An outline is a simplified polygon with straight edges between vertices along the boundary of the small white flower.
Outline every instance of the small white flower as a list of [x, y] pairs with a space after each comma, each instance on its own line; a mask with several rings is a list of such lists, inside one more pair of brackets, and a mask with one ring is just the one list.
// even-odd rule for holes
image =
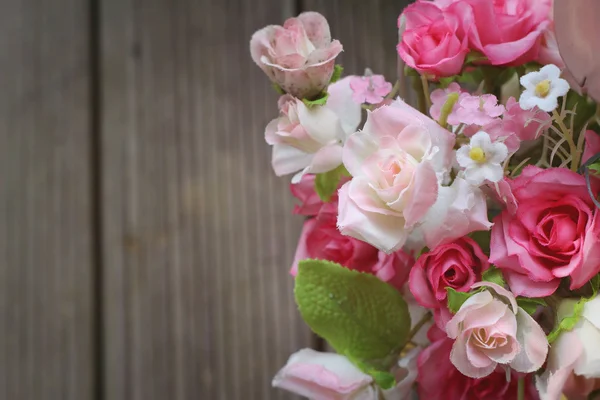
[[480, 131], [472, 136], [469, 145], [464, 145], [457, 151], [456, 156], [458, 164], [465, 169], [464, 174], [465, 180], [474, 185], [480, 185], [486, 180], [493, 182], [498, 182], [504, 177], [503, 168], [501, 165], [508, 155], [508, 150], [505, 144], [498, 142], [493, 143], [488, 133]]
[[520, 83], [526, 89], [521, 95], [519, 102], [522, 109], [529, 110], [537, 106], [542, 110], [550, 113], [558, 107], [558, 98], [567, 94], [570, 88], [569, 83], [565, 80], [560, 78], [561, 71], [557, 66], [550, 64], [545, 66], [539, 72], [532, 72], [520, 78]]

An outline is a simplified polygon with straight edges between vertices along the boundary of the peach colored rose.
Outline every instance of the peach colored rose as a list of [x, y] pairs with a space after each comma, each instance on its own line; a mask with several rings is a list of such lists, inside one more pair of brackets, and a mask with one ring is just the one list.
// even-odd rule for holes
[[462, 69], [465, 58], [468, 52], [468, 38], [466, 34], [459, 35], [460, 17], [451, 13], [446, 13], [432, 3], [421, 1], [408, 6], [400, 17], [399, 24], [404, 30], [401, 36], [401, 40], [397, 47], [398, 53], [407, 65], [421, 73], [439, 77], [445, 77], [458, 74]]
[[328, 22], [321, 14], [314, 12], [304, 12], [297, 17], [286, 20], [283, 26], [271, 25], [256, 32], [252, 37], [250, 44], [251, 55], [255, 63], [276, 83], [287, 93], [298, 98], [311, 98], [316, 96], [326, 88], [331, 78], [334, 68], [335, 59], [342, 50], [342, 45], [336, 40], [332, 41]]
[[517, 305], [514, 295], [498, 285], [487, 282], [481, 282], [471, 287], [487, 286], [488, 290], [474, 294], [461, 307], [454, 317], [448, 322], [446, 329], [448, 336], [455, 340], [451, 355], [451, 361], [462, 374], [474, 378], [482, 378], [492, 373], [498, 365], [507, 365], [519, 372], [528, 373], [536, 371], [544, 364], [548, 350], [548, 343], [544, 331], [530, 315]]
[[388, 106], [384, 106], [369, 113], [363, 131], [351, 135], [346, 142], [343, 152], [344, 165], [354, 178], [339, 190], [339, 208], [338, 227], [342, 233], [367, 242], [385, 252], [392, 252], [401, 248], [407, 240], [409, 235], [436, 201], [438, 194], [439, 181], [450, 168], [454, 136], [435, 122], [399, 99]]

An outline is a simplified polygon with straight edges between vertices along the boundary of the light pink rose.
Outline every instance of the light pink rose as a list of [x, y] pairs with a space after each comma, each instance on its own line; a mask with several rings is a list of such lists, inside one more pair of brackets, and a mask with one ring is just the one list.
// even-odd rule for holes
[[285, 95], [280, 98], [278, 104], [280, 112], [280, 116], [269, 123], [265, 131], [265, 138], [268, 144], [273, 145], [272, 156], [272, 165], [277, 176], [281, 176], [298, 172], [292, 179], [292, 183], [298, 183], [304, 174], [310, 173], [314, 174], [327, 172], [336, 168], [342, 163], [342, 145], [348, 133], [354, 132], [360, 121], [361, 110], [359, 106], [350, 101], [343, 101], [342, 97], [347, 96], [349, 89], [349, 79], [345, 78], [329, 87], [330, 97], [326, 105], [309, 108], [300, 100], [289, 95]]
[[317, 352], [311, 349], [303, 349], [292, 355], [285, 366], [277, 374], [272, 383], [274, 387], [278, 387], [308, 398], [318, 400], [376, 400], [377, 396], [374, 388], [371, 384], [373, 380], [370, 376], [362, 372], [345, 357], [338, 354]]
[[[600, 298], [597, 297], [585, 304], [581, 318], [572, 331], [563, 331], [552, 345], [549, 355], [545, 372], [539, 377], [536, 383], [542, 400], [559, 400], [563, 392], [570, 399], [587, 399], [587, 395], [595, 388], [599, 388], [600, 368]], [[560, 304], [557, 314], [557, 321], [567, 316], [573, 315], [573, 308], [578, 299], [566, 299]]]
[[451, 243], [440, 245], [430, 251], [419, 256], [414, 266], [411, 270], [409, 282], [411, 292], [422, 306], [435, 309], [446, 308], [447, 295], [446, 288], [450, 287], [460, 292], [468, 292], [473, 284], [481, 280], [482, 272], [490, 267], [486, 256], [476, 242], [466, 236]]
[[544, 364], [548, 350], [548, 343], [544, 331], [530, 315], [516, 304], [514, 296], [505, 289], [495, 284], [487, 282], [481, 282], [471, 287], [489, 286], [488, 290], [476, 293], [467, 300], [446, 326], [446, 330], [449, 337], [455, 340], [450, 357], [451, 361], [462, 374], [474, 378], [482, 378], [492, 373], [498, 365], [507, 365], [519, 372], [528, 373], [536, 371]]
[[454, 2], [448, 6], [447, 11], [454, 14], [461, 19], [464, 30], [469, 37], [470, 47], [484, 54], [492, 65], [521, 65], [537, 59], [540, 50], [543, 34], [550, 23], [550, 14], [551, 0], [461, 0]]
[[342, 45], [336, 40], [332, 41], [328, 22], [321, 14], [314, 12], [305, 12], [294, 18], [287, 19], [283, 26], [270, 25], [253, 34], [250, 44], [251, 55], [254, 61], [267, 75], [271, 80], [277, 84], [287, 93], [298, 98], [313, 98], [323, 91], [327, 86], [331, 78], [334, 68], [335, 59], [342, 50]]
[[339, 210], [338, 225], [342, 233], [367, 242], [385, 252], [393, 252], [404, 245], [409, 235], [436, 201], [438, 195], [439, 179], [450, 170], [454, 136], [435, 122], [409, 106], [401, 100], [397, 100], [388, 106], [384, 106], [369, 113], [363, 131], [350, 135], [344, 147], [343, 162], [353, 178], [339, 190]]
[[563, 168], [555, 168], [543, 170], [534, 166], [530, 166], [525, 168], [520, 176], [509, 182], [517, 207], [515, 215], [506, 209], [494, 220], [495, 224], [492, 228], [490, 262], [503, 270], [510, 286], [515, 294], [530, 297], [542, 297], [551, 295], [557, 288], [562, 278], [571, 276], [570, 289], [576, 289], [581, 287], [600, 271], [600, 216], [587, 191], [587, 187], [583, 176]]
[[319, 217], [305, 221], [299, 241], [292, 268], [290, 272], [295, 277], [297, 273], [298, 263], [302, 260], [310, 258], [332, 261], [353, 270], [372, 274], [400, 290], [406, 282], [411, 268], [414, 263], [414, 258], [401, 250], [388, 254], [380, 251], [369, 244], [349, 236], [344, 236], [337, 230], [335, 214], [320, 214]]
[[522, 109], [518, 102], [514, 97], [510, 97], [507, 102], [503, 120], [507, 126], [506, 129], [515, 133], [519, 140], [523, 141], [528, 140], [534, 140], [540, 137], [543, 132], [548, 129], [552, 122], [551, 116], [547, 113], [539, 109], [537, 106], [529, 110]]
[[[517, 390], [518, 380], [523, 375], [511, 370], [511, 380], [507, 380], [506, 372], [503, 368], [499, 367], [486, 377], [476, 379], [468, 377], [459, 372], [450, 361], [450, 356], [453, 345], [453, 341], [444, 335], [436, 340], [419, 354], [418, 361], [418, 393], [420, 399], [435, 400], [517, 400]], [[526, 400], [538, 400], [537, 392], [533, 384], [533, 380], [529, 374], [526, 378]]]
[[397, 50], [403, 61], [410, 67], [422, 74], [431, 75], [435, 77], [445, 77], [455, 75], [461, 72], [465, 58], [469, 50], [467, 34], [459, 34], [461, 21], [460, 17], [454, 14], [445, 12], [431, 2], [418, 2], [410, 5], [404, 10], [399, 20], [399, 27], [404, 29]]

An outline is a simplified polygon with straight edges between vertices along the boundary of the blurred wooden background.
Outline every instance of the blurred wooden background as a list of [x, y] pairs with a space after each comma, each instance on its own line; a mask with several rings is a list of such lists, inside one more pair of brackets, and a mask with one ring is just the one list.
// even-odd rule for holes
[[264, 126], [277, 115], [276, 96], [262, 72], [252, 63], [247, 46], [252, 32], [268, 24], [278, 24], [304, 10], [319, 10], [329, 19], [334, 37], [340, 39], [345, 49], [341, 59], [348, 73], [362, 73], [366, 66], [393, 79], [396, 75], [396, 19], [407, 0], [0, 0], [0, 400], [251, 400], [295, 398], [270, 386], [271, 377], [296, 349], [320, 345], [300, 319], [293, 301], [293, 282], [288, 272], [303, 219], [291, 214], [293, 200], [288, 191], [288, 179], [275, 178], [270, 166], [270, 151], [263, 138]]

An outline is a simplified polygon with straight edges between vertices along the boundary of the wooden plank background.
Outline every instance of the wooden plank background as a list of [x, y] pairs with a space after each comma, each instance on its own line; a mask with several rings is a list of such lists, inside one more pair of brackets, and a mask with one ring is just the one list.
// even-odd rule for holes
[[366, 66], [393, 79], [396, 75], [396, 20], [405, 2], [393, 0], [117, 0], [0, 0], [0, 169], [0, 400], [83, 400], [292, 399], [296, 397], [270, 387], [271, 378], [294, 350], [322, 346], [300, 319], [293, 301], [293, 281], [288, 272], [303, 219], [290, 214], [294, 202], [288, 191], [288, 178], [275, 178], [270, 166], [270, 150], [263, 140], [264, 127], [276, 114], [277, 95], [249, 57], [248, 44], [253, 31], [311, 8], [328, 17], [334, 35], [346, 49], [341, 58], [347, 73], [362, 73]]

